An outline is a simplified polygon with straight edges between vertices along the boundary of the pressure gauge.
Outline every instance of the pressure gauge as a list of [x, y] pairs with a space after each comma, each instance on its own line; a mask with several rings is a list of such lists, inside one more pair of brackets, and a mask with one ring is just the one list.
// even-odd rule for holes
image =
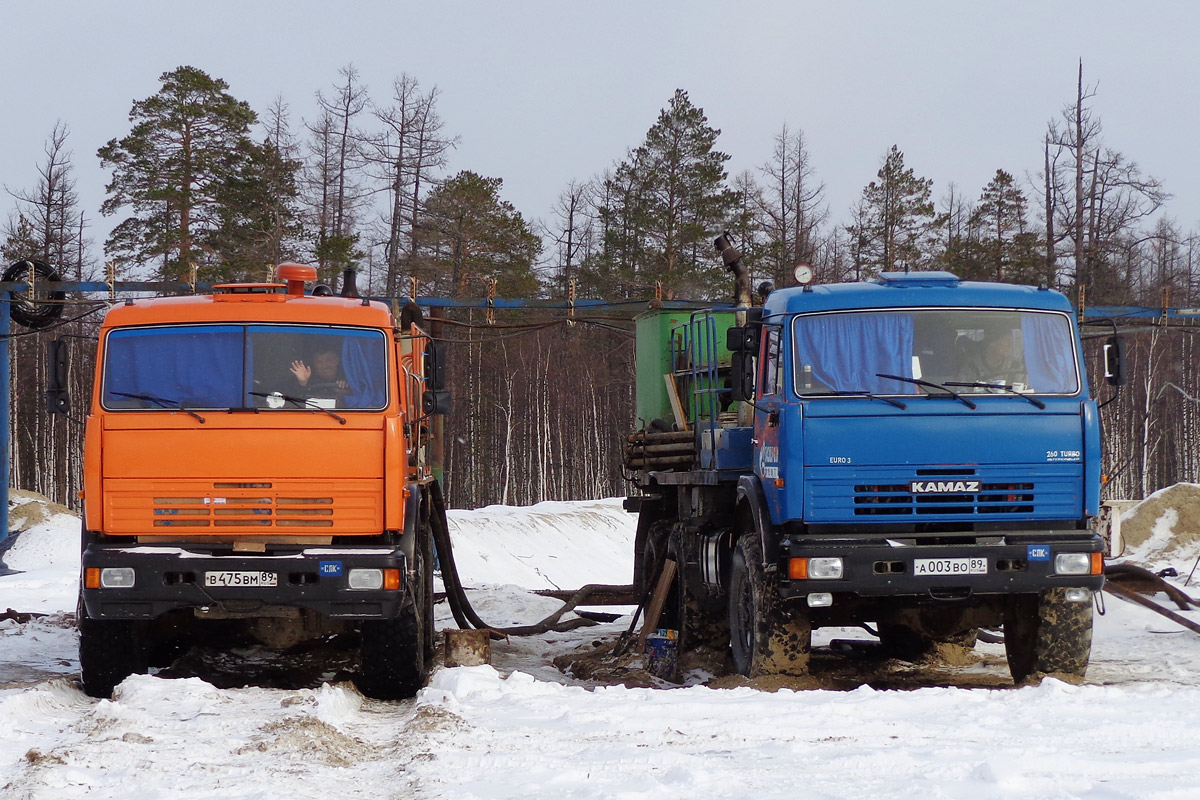
[[794, 269], [794, 277], [799, 285], [807, 285], [813, 280], [813, 271], [810, 265], [804, 264], [798, 264]]

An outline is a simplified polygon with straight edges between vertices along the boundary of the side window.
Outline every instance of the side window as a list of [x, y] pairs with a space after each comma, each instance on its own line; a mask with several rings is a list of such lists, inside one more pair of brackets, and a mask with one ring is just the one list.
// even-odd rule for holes
[[778, 393], [782, 384], [782, 363], [780, 357], [780, 341], [781, 329], [777, 327], [765, 327], [763, 331], [764, 337], [764, 356], [762, 362], [762, 378], [760, 382], [762, 396], [771, 395]]

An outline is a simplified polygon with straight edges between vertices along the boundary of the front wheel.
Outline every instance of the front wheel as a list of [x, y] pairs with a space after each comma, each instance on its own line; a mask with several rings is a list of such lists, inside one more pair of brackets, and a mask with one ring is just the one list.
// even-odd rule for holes
[[148, 625], [144, 622], [132, 620], [99, 620], [88, 617], [81, 601], [78, 606], [77, 621], [79, 636], [79, 656], [83, 689], [90, 696], [98, 698], [110, 698], [115, 687], [130, 675], [144, 673], [149, 669]]
[[1089, 662], [1092, 637], [1093, 611], [1091, 602], [1073, 603], [1065, 601], [1065, 589], [1048, 589], [1034, 595], [1024, 595], [1013, 598], [1006, 609], [1004, 631], [1006, 655], [1013, 679], [1019, 683], [1034, 674], [1050, 675], [1054, 674], [1083, 679]]
[[787, 607], [780, 598], [777, 583], [764, 569], [761, 543], [758, 535], [751, 534], [740, 537], [734, 552], [729, 590], [729, 619], [731, 651], [735, 667], [740, 674], [750, 678], [773, 674], [803, 675], [807, 672], [811, 641], [811, 623], [804, 609]]
[[362, 623], [360, 652], [361, 658], [360, 675], [356, 683], [360, 691], [368, 697], [383, 700], [405, 699], [414, 696], [423, 685], [426, 673], [423, 621], [419, 617], [417, 603], [412, 603], [394, 619], [366, 621]]

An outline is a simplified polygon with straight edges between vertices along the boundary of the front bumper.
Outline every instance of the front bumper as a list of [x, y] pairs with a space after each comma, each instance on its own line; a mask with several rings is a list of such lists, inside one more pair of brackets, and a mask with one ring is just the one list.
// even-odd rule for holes
[[[864, 597], [909, 597], [942, 600], [963, 600], [978, 595], [999, 595], [1034, 592], [1055, 587], [1076, 587], [1100, 591], [1104, 581], [1103, 574], [1063, 575], [1054, 574], [1055, 557], [1061, 553], [1103, 553], [1103, 542], [1097, 534], [1077, 531], [1055, 536], [1046, 533], [980, 537], [976, 541], [960, 543], [905, 541], [877, 537], [813, 541], [811, 537], [795, 535], [783, 539], [778, 567], [781, 595], [786, 598], [804, 596], [815, 593], [849, 594]], [[838, 579], [793, 579], [788, 576], [790, 558], [837, 557], [843, 559], [843, 576]], [[982, 574], [918, 575], [914, 566], [918, 560], [972, 559], [986, 559], [986, 571]]]
[[[82, 601], [90, 618], [97, 619], [150, 619], [173, 610], [190, 608], [230, 615], [251, 616], [271, 608], [286, 607], [308, 609], [334, 619], [387, 619], [395, 617], [412, 600], [406, 589], [406, 560], [401, 550], [376, 547], [307, 547], [290, 552], [265, 554], [223, 553], [179, 546], [140, 545], [114, 546], [91, 544], [82, 553], [84, 575], [89, 568], [132, 568], [135, 580], [131, 587], [82, 589]], [[350, 589], [347, 577], [352, 569], [399, 569], [399, 589]], [[274, 573], [276, 586], [205, 586], [205, 574], [211, 572]]]

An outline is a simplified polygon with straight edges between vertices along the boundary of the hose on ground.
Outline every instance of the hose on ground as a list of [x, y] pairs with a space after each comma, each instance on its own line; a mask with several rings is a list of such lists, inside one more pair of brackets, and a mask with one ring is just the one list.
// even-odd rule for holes
[[473, 609], [462, 586], [455, 564], [444, 504], [439, 483], [435, 480], [429, 484], [429, 499], [431, 503], [430, 526], [440, 565], [447, 598], [456, 622], [463, 629], [473, 628], [490, 630], [493, 639], [509, 636], [537, 635], [553, 631], [562, 632], [596, 624], [594, 621], [582, 618], [560, 621], [562, 616], [584, 602], [594, 591], [611, 588], [601, 584], [590, 584], [583, 587], [570, 598], [554, 613], [535, 624], [504, 627], [490, 625], [483, 621]]

